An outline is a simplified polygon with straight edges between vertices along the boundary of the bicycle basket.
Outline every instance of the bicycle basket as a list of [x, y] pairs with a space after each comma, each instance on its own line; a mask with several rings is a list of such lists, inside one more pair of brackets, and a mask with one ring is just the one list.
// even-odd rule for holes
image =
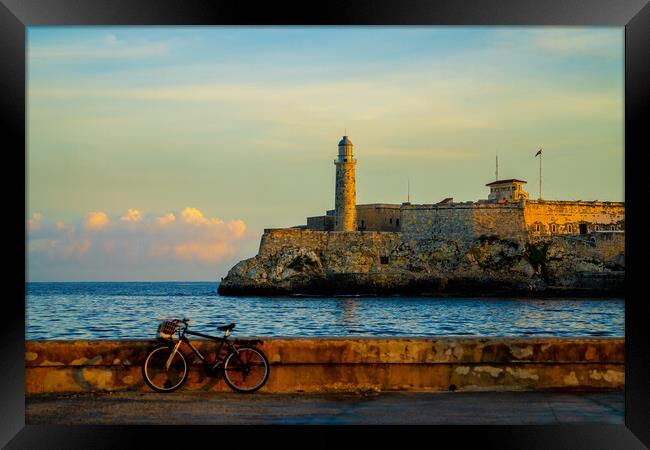
[[157, 337], [164, 339], [172, 339], [173, 335], [177, 330], [179, 326], [176, 322], [168, 321], [164, 321], [159, 324]]

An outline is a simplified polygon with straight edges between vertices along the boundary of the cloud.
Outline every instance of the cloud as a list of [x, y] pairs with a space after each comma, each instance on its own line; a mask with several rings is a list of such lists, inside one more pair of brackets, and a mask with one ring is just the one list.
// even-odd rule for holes
[[156, 222], [160, 225], [165, 225], [176, 220], [175, 214], [171, 213], [166, 213], [165, 215], [156, 219]]
[[235, 236], [239, 238], [244, 236], [245, 233], [247, 229], [247, 227], [244, 221], [242, 220], [236, 220], [229, 222], [227, 225], [230, 230], [233, 234]]
[[39, 229], [40, 229], [42, 216], [40, 213], [37, 212], [33, 213], [32, 218], [26, 220], [26, 224], [28, 231], [35, 231]]
[[187, 207], [181, 211], [181, 219], [185, 224], [199, 225], [212, 226], [221, 225], [225, 222], [218, 218], [213, 218], [209, 219], [205, 217], [202, 212], [195, 208]]
[[167, 273], [188, 264], [211, 267], [218, 263], [233, 260], [248, 237], [246, 223], [239, 219], [227, 221], [217, 217], [207, 217], [198, 208], [186, 207], [179, 214], [180, 220], [176, 220], [176, 214], [169, 212], [161, 216], [148, 219], [138, 209], [129, 209], [126, 215], [113, 223], [105, 212], [89, 212], [80, 222], [85, 226], [77, 227], [59, 221], [51, 223], [43, 220], [37, 213], [27, 220], [28, 225], [39, 223], [38, 229], [33, 225], [28, 237], [29, 267], [39, 268], [39, 273], [47, 272], [47, 267], [58, 267], [65, 265], [72, 272], [86, 270], [91, 267], [111, 273], [126, 267], [145, 268], [159, 267]]
[[140, 211], [136, 209], [128, 209], [128, 210], [127, 214], [121, 217], [120, 218], [121, 221], [132, 222], [140, 222], [144, 219]]
[[224, 242], [215, 242], [207, 244], [199, 241], [193, 242], [185, 242], [174, 246], [174, 253], [179, 260], [186, 261], [216, 262], [224, 255], [231, 253], [231, 248]]
[[181, 213], [181, 219], [184, 223], [191, 224], [195, 224], [197, 225], [205, 222], [205, 218], [202, 213], [202, 212], [195, 208], [187, 207]]
[[[92, 241], [87, 238], [83, 238], [79, 239], [72, 239], [65, 242], [60, 246], [60, 250], [59, 255], [64, 259], [71, 258], [80, 259], [87, 254], [90, 249], [92, 245]], [[59, 245], [60, 241], [53, 241], [56, 242], [55, 246]]]
[[99, 231], [105, 228], [109, 224], [109, 219], [106, 213], [102, 212], [91, 212], [86, 215], [85, 225], [88, 230], [95, 231]]

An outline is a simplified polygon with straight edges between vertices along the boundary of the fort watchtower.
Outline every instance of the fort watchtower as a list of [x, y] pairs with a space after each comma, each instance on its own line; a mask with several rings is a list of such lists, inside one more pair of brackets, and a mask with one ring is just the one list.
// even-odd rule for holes
[[338, 159], [334, 161], [336, 168], [335, 203], [335, 230], [340, 231], [356, 231], [356, 186], [355, 171], [356, 161], [353, 157], [353, 145], [347, 136], [343, 136], [338, 145]]
[[526, 181], [515, 179], [509, 179], [505, 180], [499, 180], [486, 184], [486, 186], [490, 187], [490, 193], [487, 200], [493, 200], [498, 201], [503, 199], [507, 201], [518, 200], [523, 197], [524, 201], [528, 199], [528, 193], [523, 190], [523, 185], [527, 183]]

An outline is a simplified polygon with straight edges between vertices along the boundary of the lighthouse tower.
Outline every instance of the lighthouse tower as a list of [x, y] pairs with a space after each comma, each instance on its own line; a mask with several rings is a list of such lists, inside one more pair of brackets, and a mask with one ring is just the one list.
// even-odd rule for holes
[[356, 231], [356, 200], [355, 171], [356, 161], [353, 157], [353, 143], [344, 135], [338, 145], [338, 159], [334, 161], [336, 168], [335, 207], [336, 222], [335, 227], [335, 231]]

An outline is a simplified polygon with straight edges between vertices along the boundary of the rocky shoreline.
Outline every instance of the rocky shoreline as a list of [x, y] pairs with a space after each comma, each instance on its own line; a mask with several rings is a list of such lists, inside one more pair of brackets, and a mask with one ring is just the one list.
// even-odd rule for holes
[[337, 295], [486, 296], [520, 296], [551, 297], [620, 296], [624, 294], [625, 265], [624, 258], [624, 236], [611, 235], [585, 236], [582, 240], [554, 236], [531, 240], [510, 240], [489, 236], [480, 236], [469, 240], [411, 239], [402, 233], [380, 232], [359, 232], [345, 233], [310, 231], [295, 229], [265, 230], [258, 254], [235, 265], [221, 282], [217, 290], [220, 295], [244, 296], [311, 295]]

